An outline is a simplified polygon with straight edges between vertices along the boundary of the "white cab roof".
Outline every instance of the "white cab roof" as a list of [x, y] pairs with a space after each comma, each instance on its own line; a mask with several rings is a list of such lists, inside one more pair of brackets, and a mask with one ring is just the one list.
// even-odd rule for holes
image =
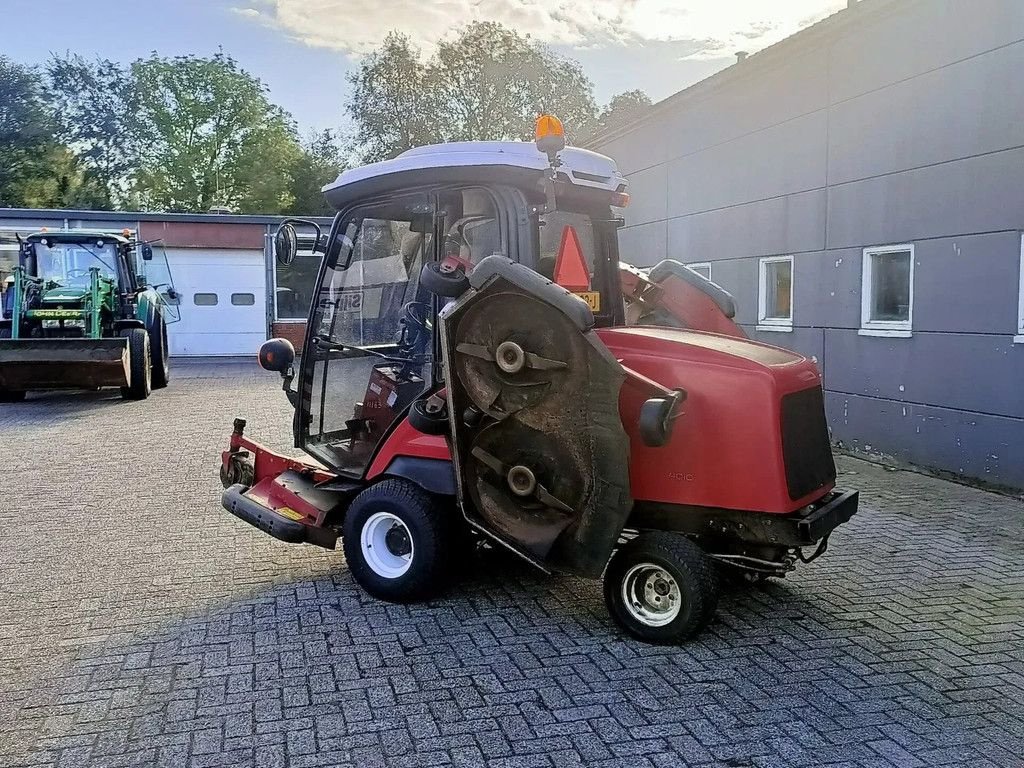
[[[508, 167], [537, 172], [539, 176], [548, 170], [548, 158], [531, 143], [525, 142], [480, 141], [476, 142], [457, 142], [419, 147], [407, 151], [393, 159], [343, 171], [336, 181], [322, 188], [325, 193], [385, 176], [406, 174], [433, 169]], [[619, 172], [613, 160], [595, 152], [570, 146], [559, 153], [562, 164], [558, 170], [571, 184], [614, 192], [625, 187], [627, 182]]]

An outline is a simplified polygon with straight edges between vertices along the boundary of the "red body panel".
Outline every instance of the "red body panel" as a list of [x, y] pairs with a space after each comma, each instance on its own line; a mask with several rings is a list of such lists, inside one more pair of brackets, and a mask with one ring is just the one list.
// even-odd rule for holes
[[442, 435], [428, 435], [418, 431], [406, 420], [402, 420], [381, 446], [371, 464], [367, 473], [367, 479], [371, 480], [384, 473], [394, 458], [402, 456], [450, 461], [451, 455], [446, 438]]
[[775, 513], [789, 513], [819, 498], [833, 487], [828, 485], [798, 500], [789, 499], [780, 430], [780, 404], [782, 395], [820, 385], [820, 375], [813, 362], [793, 352], [743, 339], [692, 331], [644, 327], [597, 329], [597, 333], [622, 364], [670, 388], [682, 388], [688, 393], [667, 445], [651, 449], [640, 440], [636, 426], [641, 405], [651, 395], [646, 388], [625, 384], [620, 397], [620, 414], [631, 444], [631, 490], [634, 499], [650, 501]]

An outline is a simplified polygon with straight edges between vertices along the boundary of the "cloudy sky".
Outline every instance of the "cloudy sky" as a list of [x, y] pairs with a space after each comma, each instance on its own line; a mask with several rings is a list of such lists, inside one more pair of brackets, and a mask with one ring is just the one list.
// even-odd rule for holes
[[639, 87], [658, 100], [732, 63], [736, 50], [756, 51], [845, 6], [845, 0], [425, 0], [95, 0], [2, 0], [7, 29], [42, 30], [42, 34], [7, 35], [1, 52], [23, 62], [40, 63], [52, 52], [72, 51], [127, 61], [155, 50], [165, 55], [188, 53], [210, 54], [220, 46], [270, 86], [274, 99], [291, 112], [303, 128], [341, 125], [346, 72], [392, 28], [406, 32], [428, 55], [435, 42], [468, 21], [498, 20], [581, 61], [595, 84], [596, 94], [601, 102], [620, 91]]

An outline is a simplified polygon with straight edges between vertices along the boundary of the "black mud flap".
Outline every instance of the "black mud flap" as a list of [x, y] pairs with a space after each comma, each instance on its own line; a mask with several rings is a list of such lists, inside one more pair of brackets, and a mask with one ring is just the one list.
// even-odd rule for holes
[[582, 300], [527, 268], [497, 255], [482, 260], [471, 274], [471, 289], [441, 313], [440, 321], [459, 500], [468, 520], [539, 566], [597, 577], [605, 566], [630, 511], [629, 444], [619, 416], [618, 398], [626, 373], [592, 330], [593, 316]]

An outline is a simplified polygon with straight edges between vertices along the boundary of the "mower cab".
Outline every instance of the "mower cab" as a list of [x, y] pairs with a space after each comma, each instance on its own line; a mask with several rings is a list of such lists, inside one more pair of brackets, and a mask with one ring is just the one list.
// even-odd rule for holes
[[[143, 399], [152, 388], [166, 385], [168, 374], [166, 324], [176, 318], [177, 309], [170, 304], [176, 297], [165, 260], [157, 264], [153, 245], [137, 240], [129, 229], [121, 233], [77, 230], [32, 233], [20, 243], [19, 261], [4, 292], [0, 318], [0, 401], [18, 401], [30, 390], [120, 387], [126, 399]], [[147, 273], [154, 279], [163, 274], [163, 283], [147, 282]]]
[[[323, 257], [296, 377], [294, 349], [281, 339], [268, 342], [260, 356], [264, 367], [281, 372], [294, 410], [293, 439], [316, 463], [281, 456], [248, 439], [238, 418], [222, 460], [223, 504], [230, 512], [281, 540], [333, 547], [341, 537], [352, 574], [368, 592], [384, 599], [411, 600], [431, 593], [443, 582], [469, 533], [512, 551], [542, 569], [605, 578], [608, 606], [620, 625], [643, 639], [672, 642], [693, 635], [713, 616], [719, 572], [752, 579], [780, 575], [823, 552], [830, 532], [856, 512], [857, 494], [837, 492], [818, 370], [810, 360], [794, 353], [747, 340], [732, 322], [731, 296], [673, 261], [643, 273], [621, 266], [617, 235], [628, 185], [609, 158], [581, 149], [565, 148], [557, 119], [539, 120], [537, 143], [475, 142], [417, 148], [389, 161], [347, 171], [324, 191], [338, 212], [329, 234], [312, 238]], [[290, 260], [299, 241], [290, 221], [275, 238], [279, 259]]]

